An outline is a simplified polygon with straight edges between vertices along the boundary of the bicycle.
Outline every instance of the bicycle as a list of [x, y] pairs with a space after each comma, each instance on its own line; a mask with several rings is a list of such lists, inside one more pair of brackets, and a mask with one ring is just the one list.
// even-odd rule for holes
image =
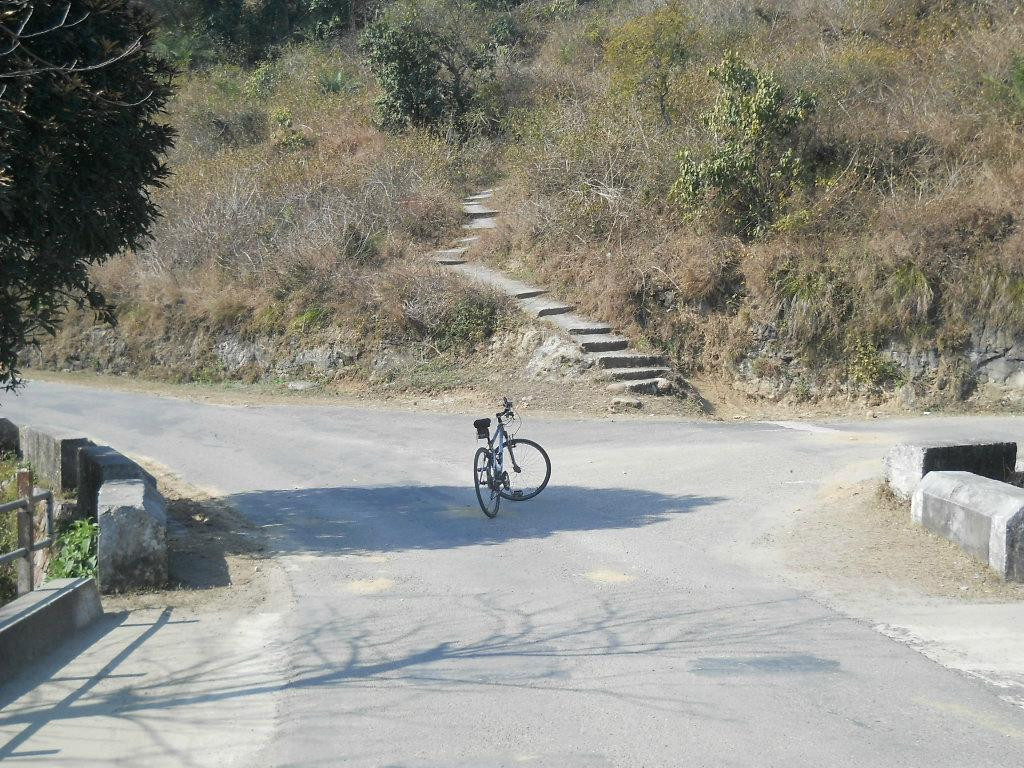
[[[550, 479], [551, 467], [550, 460], [544, 449], [537, 442], [508, 435], [507, 425], [517, 420], [510, 401], [504, 397], [502, 412], [496, 414], [497, 426], [492, 437], [490, 433], [491, 419], [485, 418], [474, 421], [478, 439], [487, 440], [487, 445], [477, 450], [474, 459], [474, 480], [477, 497], [483, 511], [490, 519], [496, 516], [502, 499], [518, 502], [534, 498], [545, 489]], [[511, 473], [505, 468], [506, 452], [511, 465]]]

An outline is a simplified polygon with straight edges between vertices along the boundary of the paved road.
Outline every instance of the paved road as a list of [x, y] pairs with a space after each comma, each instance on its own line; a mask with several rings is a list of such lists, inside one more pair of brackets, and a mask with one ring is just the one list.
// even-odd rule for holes
[[802, 425], [670, 421], [528, 420], [522, 432], [548, 446], [555, 468], [550, 488], [530, 503], [507, 506], [493, 522], [476, 511], [468, 467], [475, 444], [470, 417], [307, 406], [230, 407], [36, 382], [3, 409], [14, 420], [65, 425], [166, 464], [197, 485], [216, 488], [269, 533], [283, 574], [279, 597], [262, 609], [201, 613], [138, 612], [98, 629], [89, 655], [47, 663], [0, 693], [0, 758], [10, 764], [474, 767], [533, 765], [590, 768], [609, 766], [1019, 766], [1024, 745], [1024, 711], [1003, 701], [992, 688], [948, 669], [791, 589], [746, 555], [752, 542], [813, 496], [818, 484], [847, 464], [880, 456], [887, 440], [849, 440], [849, 435], [1018, 437], [1017, 419], [948, 419], [827, 425], [841, 433], [805, 431]]

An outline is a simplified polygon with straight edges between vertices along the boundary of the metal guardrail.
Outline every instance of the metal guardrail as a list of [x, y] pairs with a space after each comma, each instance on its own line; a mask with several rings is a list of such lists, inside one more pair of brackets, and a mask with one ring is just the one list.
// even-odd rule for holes
[[[32, 553], [49, 548], [53, 542], [53, 529], [54, 500], [52, 490], [39, 493], [30, 493], [15, 501], [0, 505], [0, 515], [12, 512], [18, 512], [18, 542], [20, 546], [14, 550], [0, 555], [0, 566], [20, 559], [25, 559], [25, 566], [19, 570], [19, 595], [34, 589], [34, 581]], [[38, 504], [46, 501], [46, 523], [45, 538], [38, 541], [34, 541], [35, 531], [34, 516], [33, 512]]]

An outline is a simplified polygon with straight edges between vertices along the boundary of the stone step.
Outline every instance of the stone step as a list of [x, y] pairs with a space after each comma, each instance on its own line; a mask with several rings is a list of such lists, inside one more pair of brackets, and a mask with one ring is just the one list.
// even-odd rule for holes
[[497, 217], [487, 217], [474, 219], [468, 223], [463, 224], [462, 227], [464, 230], [495, 229], [497, 228]]
[[565, 332], [576, 336], [609, 334], [612, 330], [608, 324], [596, 323], [575, 313], [566, 313], [553, 318], [552, 322]]
[[497, 216], [500, 212], [479, 203], [465, 203], [462, 208], [464, 213], [469, 216], [476, 217], [482, 217]]
[[532, 299], [543, 295], [547, 293], [546, 290], [537, 288], [524, 288], [510, 294], [515, 298], [521, 300]]
[[466, 202], [476, 202], [492, 198], [494, 193], [494, 189], [487, 189], [472, 195], [468, 195], [465, 199]]
[[523, 306], [524, 310], [530, 312], [539, 318], [546, 317], [550, 318], [572, 312], [573, 307], [566, 304], [548, 299], [529, 299], [523, 302]]
[[661, 378], [648, 379], [616, 382], [607, 386], [607, 390], [612, 393], [621, 394], [626, 393], [656, 395], [669, 394], [672, 390], [671, 381]]
[[437, 263], [445, 265], [461, 264], [465, 263], [465, 259], [461, 258], [468, 250], [467, 246], [458, 248], [453, 248], [434, 251], [430, 254]]
[[600, 368], [608, 369], [638, 367], [656, 367], [667, 366], [668, 362], [664, 356], [652, 354], [611, 352], [596, 355], [592, 357]]
[[603, 369], [603, 374], [608, 377], [616, 381], [625, 381], [662, 378], [666, 376], [670, 373], [670, 369], [663, 367], [627, 367], [623, 368], [611, 368]]
[[488, 285], [512, 297], [519, 299], [531, 299], [547, 292], [539, 287], [529, 285], [509, 278], [497, 271], [477, 262], [453, 265], [453, 268], [475, 281]]
[[480, 236], [476, 235], [459, 238], [454, 242], [460, 245], [465, 245], [467, 246], [480, 240]]
[[432, 251], [430, 254], [433, 258], [435, 262], [449, 266], [456, 264], [465, 264], [467, 260], [461, 257], [470, 249], [466, 248], [446, 248], [439, 251]]
[[629, 339], [622, 337], [612, 336], [608, 336], [582, 339], [580, 345], [586, 352], [595, 352], [616, 351], [626, 349], [629, 344]]

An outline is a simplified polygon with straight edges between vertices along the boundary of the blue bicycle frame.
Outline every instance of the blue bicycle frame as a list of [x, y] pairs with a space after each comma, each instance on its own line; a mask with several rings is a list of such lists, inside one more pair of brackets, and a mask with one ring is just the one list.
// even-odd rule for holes
[[495, 477], [499, 482], [503, 475], [504, 450], [507, 445], [507, 438], [503, 422], [499, 415], [498, 420], [498, 426], [493, 436], [489, 441], [489, 445], [492, 451], [492, 469]]

